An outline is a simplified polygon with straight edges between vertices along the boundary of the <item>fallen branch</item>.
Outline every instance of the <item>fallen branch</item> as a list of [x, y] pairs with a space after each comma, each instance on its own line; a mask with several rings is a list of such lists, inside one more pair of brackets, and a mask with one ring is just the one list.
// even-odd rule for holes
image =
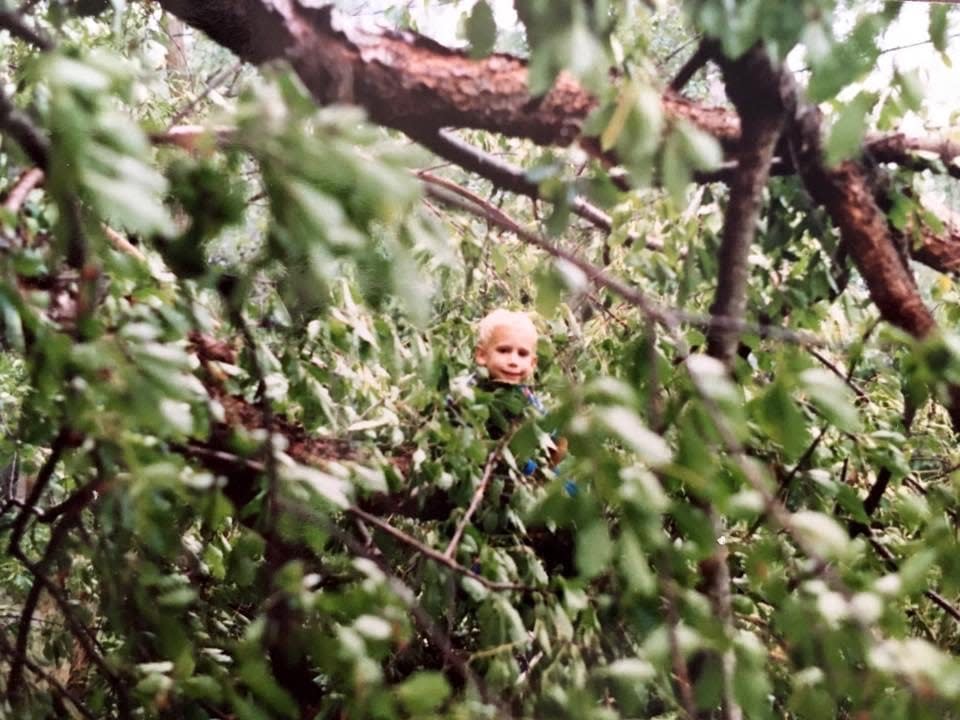
[[[907, 263], [901, 257], [891, 235], [886, 216], [878, 207], [867, 173], [859, 163], [849, 160], [833, 168], [826, 167], [822, 147], [820, 110], [811, 106], [803, 106], [791, 128], [789, 143], [808, 194], [828, 211], [868, 288], [870, 296], [884, 320], [921, 340], [938, 330], [933, 315], [925, 304]], [[960, 387], [951, 385], [947, 407], [955, 430], [960, 431]]]

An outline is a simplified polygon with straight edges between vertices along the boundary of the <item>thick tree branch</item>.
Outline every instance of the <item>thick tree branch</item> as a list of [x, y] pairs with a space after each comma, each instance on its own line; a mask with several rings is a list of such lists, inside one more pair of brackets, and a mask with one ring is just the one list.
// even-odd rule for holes
[[[598, 102], [567, 74], [561, 74], [553, 88], [541, 98], [529, 95], [526, 61], [503, 53], [475, 60], [462, 51], [449, 49], [419, 34], [368, 26], [329, 7], [309, 8], [290, 0], [154, 0], [166, 9], [237, 54], [240, 59], [257, 64], [287, 57], [305, 84], [320, 103], [343, 102], [363, 106], [375, 122], [421, 138], [448, 128], [475, 128], [528, 139], [543, 145], [567, 145], [580, 139], [583, 122]], [[736, 151], [741, 133], [739, 117], [727, 108], [703, 106], [669, 90], [662, 97], [662, 109], [667, 120], [683, 119], [715, 137], [727, 151]], [[948, 166], [957, 155], [957, 143], [876, 133], [869, 138], [864, 150], [884, 162], [913, 162], [916, 151], [935, 151]]]
[[[901, 257], [892, 236], [886, 216], [878, 206], [869, 176], [860, 163], [850, 159], [831, 169], [826, 166], [822, 150], [821, 115], [817, 108], [807, 105], [800, 109], [790, 131], [789, 144], [795, 162], [809, 194], [825, 208], [836, 226], [884, 320], [905, 331], [915, 338], [924, 339], [937, 330], [936, 322], [923, 300], [908, 266]], [[952, 384], [948, 389], [949, 398], [946, 403], [955, 431], [960, 431], [960, 387]]]
[[823, 160], [820, 133], [820, 112], [814, 108], [806, 107], [795, 124], [791, 139], [805, 185], [814, 199], [825, 207], [837, 227], [868, 286], [871, 296], [885, 320], [919, 338], [927, 336], [935, 327], [933, 316], [925, 306], [912, 277], [904, 266], [889, 233], [886, 217], [878, 207], [863, 168], [854, 161], [846, 161], [834, 168], [827, 168]]
[[[781, 71], [772, 65], [765, 51], [758, 46], [734, 62], [722, 61], [727, 91], [743, 118], [743, 131], [738, 150], [738, 165], [731, 181], [730, 194], [725, 216], [719, 258], [718, 285], [711, 315], [742, 319], [746, 309], [746, 293], [749, 270], [748, 255], [754, 236], [762, 198], [762, 192], [768, 181], [774, 150], [781, 132], [786, 105], [781, 89]], [[737, 349], [738, 333], [729, 329], [715, 327], [708, 333], [708, 354], [729, 365]]]

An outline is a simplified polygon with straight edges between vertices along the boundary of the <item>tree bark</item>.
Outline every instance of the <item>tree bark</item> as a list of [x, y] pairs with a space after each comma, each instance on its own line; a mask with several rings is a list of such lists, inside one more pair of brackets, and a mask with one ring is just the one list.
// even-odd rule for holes
[[[781, 91], [781, 72], [772, 65], [765, 51], [758, 46], [734, 62], [722, 62], [727, 90], [742, 119], [743, 128], [737, 155], [738, 164], [731, 181], [729, 199], [725, 215], [719, 258], [718, 286], [710, 315], [743, 321], [746, 309], [749, 268], [748, 255], [753, 241], [764, 189], [768, 181], [775, 148], [782, 130], [786, 104]], [[731, 327], [714, 326], [708, 334], [708, 354], [729, 365], [735, 356], [739, 333]]]

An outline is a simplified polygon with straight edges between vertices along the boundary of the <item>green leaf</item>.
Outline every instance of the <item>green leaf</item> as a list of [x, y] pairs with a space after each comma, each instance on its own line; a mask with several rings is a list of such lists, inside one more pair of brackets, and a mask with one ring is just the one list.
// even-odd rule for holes
[[451, 689], [446, 679], [442, 673], [430, 671], [418, 672], [397, 688], [397, 694], [401, 703], [408, 712], [415, 716], [420, 716], [433, 712], [450, 697]]
[[920, 111], [922, 107], [924, 94], [924, 86], [917, 70], [903, 72], [898, 69], [894, 73], [894, 82], [900, 89], [900, 95], [906, 108], [915, 112]]
[[839, 429], [846, 432], [858, 432], [861, 427], [859, 414], [855, 406], [853, 393], [846, 383], [829, 371], [818, 368], [812, 368], [802, 372], [799, 377], [800, 385], [807, 393], [813, 403], [824, 416]]
[[611, 406], [594, 409], [594, 414], [598, 421], [612, 434], [622, 440], [627, 447], [638, 455], [642, 461], [652, 467], [659, 467], [669, 464], [672, 459], [672, 451], [662, 437], [649, 430], [637, 414], [631, 409], [620, 406]]
[[781, 380], [769, 386], [758, 401], [756, 408], [757, 418], [763, 428], [772, 438], [783, 446], [785, 452], [790, 459], [797, 459], [809, 442], [809, 435], [807, 418], [800, 410]]
[[601, 149], [606, 152], [615, 147], [626, 124], [637, 98], [636, 87], [634, 83], [627, 83], [621, 89], [618, 101], [610, 118], [600, 137]]
[[850, 541], [846, 531], [831, 517], [822, 513], [804, 510], [793, 514], [791, 518], [791, 526], [801, 539], [805, 540], [807, 545], [826, 558], [831, 559], [845, 555], [849, 549]]
[[941, 53], [946, 53], [947, 45], [948, 15], [951, 6], [947, 4], [937, 4], [931, 3], [930, 7], [929, 24], [929, 36], [935, 48]]
[[493, 12], [487, 0], [477, 0], [466, 23], [466, 31], [470, 46], [470, 55], [475, 58], [485, 57], [491, 53], [495, 45], [497, 33], [497, 27]]
[[183, 681], [182, 686], [184, 694], [189, 698], [216, 703], [221, 702], [223, 695], [223, 690], [220, 684], [212, 677], [208, 675], [195, 675]]
[[619, 565], [629, 587], [639, 594], [646, 597], [652, 596], [656, 590], [656, 581], [642, 548], [640, 544], [630, 532], [624, 532], [620, 539], [620, 552], [618, 556]]
[[187, 607], [195, 601], [197, 597], [196, 591], [189, 587], [181, 587], [162, 594], [155, 600], [160, 607], [175, 609], [179, 609]]
[[647, 660], [639, 658], [623, 658], [603, 667], [598, 671], [598, 675], [636, 684], [644, 684], [656, 677], [657, 672], [653, 665]]
[[865, 132], [867, 123], [867, 115], [876, 103], [878, 97], [876, 93], [861, 92], [841, 110], [830, 130], [825, 150], [827, 165], [834, 166], [859, 152]]
[[609, 564], [613, 553], [613, 545], [605, 522], [597, 521], [577, 533], [577, 550], [576, 561], [578, 569], [585, 578], [592, 578], [609, 568]]

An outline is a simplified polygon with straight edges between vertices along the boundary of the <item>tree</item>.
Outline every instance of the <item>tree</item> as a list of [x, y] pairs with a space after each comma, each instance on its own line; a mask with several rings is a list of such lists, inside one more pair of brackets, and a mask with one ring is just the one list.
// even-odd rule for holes
[[[954, 430], [960, 422], [960, 356], [949, 326], [960, 310], [951, 275], [959, 265], [960, 230], [934, 196], [958, 178], [956, 140], [897, 132], [899, 118], [923, 109], [919, 77], [899, 69], [882, 94], [862, 87], [903, 7], [898, 2], [857, 11], [826, 0], [736, 3], [702, 0], [657, 9], [635, 2], [516, 1], [519, 37], [486, 0], [461, 4], [467, 46], [453, 50], [411, 30], [376, 28], [344, 12], [290, 0], [168, 0], [137, 4], [48, 1], [0, 12], [15, 87], [0, 99], [5, 219], [0, 287], [4, 482], [2, 680], [9, 717], [884, 717], [952, 717], [960, 691]], [[471, 369], [471, 321], [499, 303], [536, 305], [544, 319], [540, 379], [556, 402], [548, 418], [528, 417], [513, 393], [484, 393], [457, 380]], [[551, 425], [570, 440], [571, 461], [528, 477], [517, 468], [552, 446]], [[950, 48], [948, 5], [929, 9], [929, 44], [946, 58]], [[729, 103], [710, 104], [706, 85], [721, 83]], [[795, 49], [804, 52], [810, 76], [797, 79]]]

